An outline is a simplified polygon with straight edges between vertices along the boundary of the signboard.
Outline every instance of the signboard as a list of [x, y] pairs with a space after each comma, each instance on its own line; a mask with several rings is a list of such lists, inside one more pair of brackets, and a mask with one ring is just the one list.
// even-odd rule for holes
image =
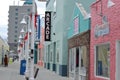
[[95, 28], [95, 37], [103, 36], [107, 34], [109, 34], [109, 25], [107, 21], [106, 23], [105, 23], [101, 25], [97, 25]]
[[45, 14], [45, 41], [50, 41], [51, 39], [51, 12], [50, 11], [46, 11]]
[[41, 25], [40, 20], [40, 15], [38, 15], [37, 18], [37, 25], [38, 23], [37, 28], [37, 33], [38, 31], [37, 35], [37, 39], [41, 40], [40, 39], [40, 35], [41, 31], [40, 33], [41, 29]]

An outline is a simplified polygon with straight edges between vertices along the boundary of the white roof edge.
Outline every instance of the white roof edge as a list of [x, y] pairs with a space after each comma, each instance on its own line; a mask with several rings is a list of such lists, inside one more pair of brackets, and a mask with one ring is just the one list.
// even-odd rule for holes
[[85, 19], [87, 19], [91, 17], [90, 13], [87, 13], [85, 9], [84, 8], [81, 3], [76, 2], [76, 4], [84, 18]]

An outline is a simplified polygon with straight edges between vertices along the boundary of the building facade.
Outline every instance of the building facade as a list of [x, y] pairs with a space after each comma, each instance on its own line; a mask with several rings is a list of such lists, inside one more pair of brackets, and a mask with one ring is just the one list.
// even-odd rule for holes
[[45, 48], [44, 52], [45, 50], [44, 59], [44, 66], [48, 69], [52, 71], [54, 71], [58, 74], [62, 76], [67, 76], [67, 68], [68, 58], [67, 54], [68, 56], [67, 49], [68, 51], [67, 44], [67, 27], [69, 27], [70, 22], [73, 9], [74, 4], [73, 2], [75, 1], [71, 0], [48, 0], [46, 3], [46, 11], [50, 11], [51, 13], [51, 24], [50, 29], [51, 27], [51, 32], [50, 37], [51, 35], [51, 40], [49, 41], [45, 41]]
[[75, 4], [73, 13], [70, 27], [68, 31], [68, 62], [69, 60], [68, 64], [68, 68], [69, 72], [68, 70], [69, 78], [72, 80], [89, 80], [89, 75], [90, 71], [89, 69], [90, 63], [89, 59], [90, 61], [90, 51], [89, 53], [90, 47], [89, 48], [90, 44], [90, 17], [89, 13], [87, 13], [82, 3], [78, 2], [75, 3]]
[[40, 20], [40, 43], [38, 45], [38, 65], [42, 67], [44, 67], [44, 30], [45, 32], [44, 28], [44, 24], [46, 24], [44, 22], [45, 18], [43, 16]]
[[44, 28], [42, 26], [41, 31], [41, 37], [40, 42], [38, 46], [38, 65], [42, 67], [44, 66]]
[[120, 69], [119, 71], [120, 63], [119, 59], [120, 55], [120, 41], [120, 23], [120, 14], [119, 16], [120, 12], [119, 8], [120, 6], [120, 1], [118, 0], [97, 0], [96, 2], [92, 4], [91, 9], [91, 34], [90, 57], [90, 80], [119, 80], [120, 78]]
[[9, 14], [8, 19], [9, 17], [8, 22], [8, 43], [10, 47], [10, 50], [14, 51], [14, 53], [17, 53], [18, 42], [20, 34], [21, 29], [25, 26], [20, 23], [21, 21], [25, 15], [30, 15], [32, 11], [32, 3], [31, 2], [27, 2], [27, 1], [21, 6], [17, 5], [13, 5], [9, 7]]

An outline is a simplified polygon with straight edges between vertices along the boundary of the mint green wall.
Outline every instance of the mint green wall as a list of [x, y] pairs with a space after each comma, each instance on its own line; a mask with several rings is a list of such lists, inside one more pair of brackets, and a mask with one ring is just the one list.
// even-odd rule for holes
[[[75, 2], [74, 0], [56, 0], [56, 8], [57, 6], [56, 12], [56, 16], [53, 16], [53, 12], [52, 14], [52, 18], [51, 22], [52, 20], [51, 35], [51, 40], [50, 42], [46, 42], [46, 45], [49, 45], [54, 43], [55, 41], [57, 45], [56, 44], [56, 49], [60, 50], [59, 51], [59, 64], [64, 65], [68, 64], [67, 63], [68, 52], [67, 51], [67, 29], [65, 28], [69, 27], [71, 19], [72, 19], [71, 15], [73, 14], [73, 10]], [[53, 11], [53, 4], [54, 0], [50, 0], [50, 2], [47, 6], [46, 10], [49, 11]], [[52, 34], [55, 33], [55, 35]]]
[[84, 19], [84, 18], [81, 13], [77, 6], [75, 6], [74, 9], [74, 13], [73, 13], [71, 22], [68, 32], [68, 39], [77, 34], [74, 34], [74, 18], [79, 17], [79, 24], [78, 22], [79, 26], [79, 33], [78, 34], [86, 31], [90, 29], [90, 24], [89, 26], [90, 22], [90, 19]]
[[67, 64], [68, 62], [68, 49], [67, 38], [67, 34], [68, 30], [67, 29], [69, 26], [72, 19], [72, 17], [70, 16], [72, 16], [75, 4], [75, 1], [73, 0], [64, 0], [63, 11], [64, 12], [63, 19], [63, 26], [62, 35], [63, 33], [62, 40], [62, 54], [63, 52], [62, 57], [62, 64]]

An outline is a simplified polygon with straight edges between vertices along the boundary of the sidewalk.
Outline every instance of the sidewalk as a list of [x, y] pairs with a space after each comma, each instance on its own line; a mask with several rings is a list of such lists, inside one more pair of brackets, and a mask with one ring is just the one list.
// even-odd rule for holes
[[69, 78], [67, 77], [63, 77], [59, 75], [54, 72], [41, 67], [39, 67], [39, 71], [37, 76], [35, 80], [69, 80]]
[[[13, 63], [8, 65], [8, 67], [6, 67], [0, 66], [0, 80], [26, 80], [24, 75], [20, 75], [20, 63], [17, 61], [13, 62]], [[37, 76], [34, 80], [70, 80], [66, 77], [63, 77], [59, 75], [52, 71], [45, 69], [46, 68], [36, 66], [38, 69], [39, 67], [39, 70]]]
[[19, 63], [17, 62], [13, 62], [13, 63], [8, 65], [8, 67], [0, 66], [0, 80], [25, 80], [22, 74], [21, 76], [19, 73]]

